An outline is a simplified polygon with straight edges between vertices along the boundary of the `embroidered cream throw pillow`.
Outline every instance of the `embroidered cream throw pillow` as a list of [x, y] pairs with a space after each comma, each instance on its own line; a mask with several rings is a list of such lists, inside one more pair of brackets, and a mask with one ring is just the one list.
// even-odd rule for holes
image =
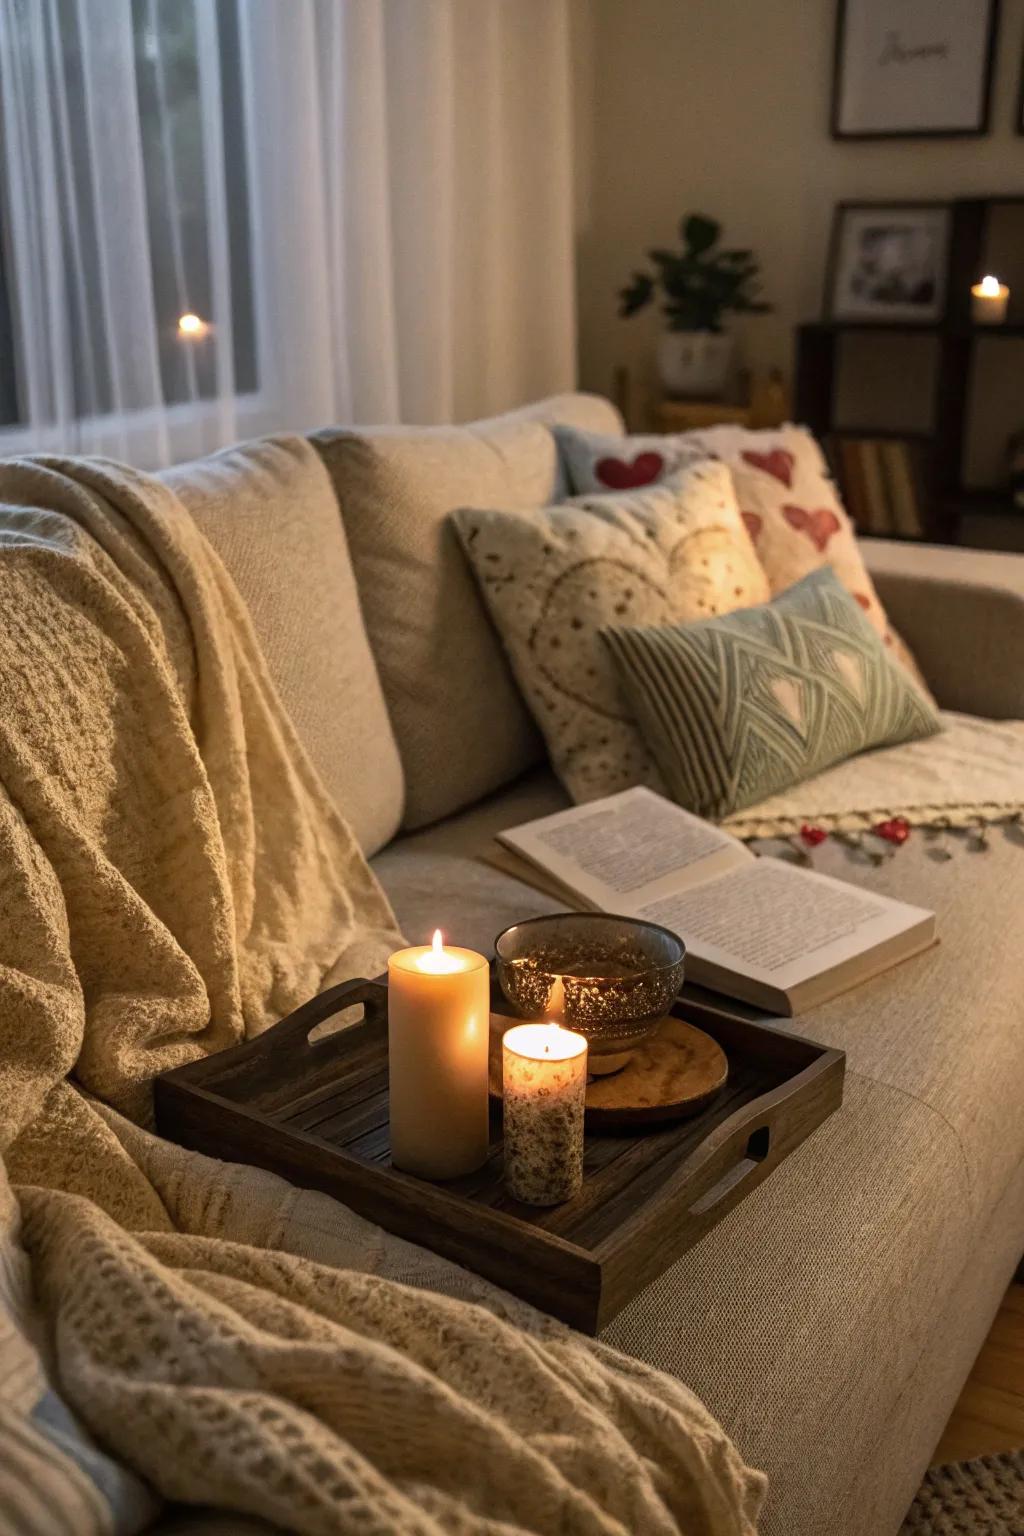
[[609, 626], [686, 623], [768, 600], [768, 584], [742, 522], [727, 468], [705, 459], [648, 488], [619, 495], [592, 495], [542, 510], [513, 512], [463, 509], [452, 515], [523, 693], [545, 737], [555, 769], [574, 800], [581, 803], [640, 783], [662, 790], [661, 776], [637, 729], [599, 631]]

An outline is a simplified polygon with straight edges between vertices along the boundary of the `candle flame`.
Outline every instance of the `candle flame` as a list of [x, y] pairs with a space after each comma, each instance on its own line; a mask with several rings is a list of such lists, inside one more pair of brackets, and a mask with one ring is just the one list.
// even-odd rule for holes
[[1001, 293], [1001, 285], [999, 279], [992, 275], [986, 275], [981, 282], [979, 286], [979, 291], [982, 296], [989, 297], [998, 297]]
[[551, 1021], [548, 1023], [546, 1033], [547, 1037], [544, 1042], [544, 1055], [550, 1057], [553, 1046], [557, 1044], [563, 1033], [561, 1026], [557, 1022]]
[[449, 974], [466, 969], [465, 960], [452, 951], [445, 950], [442, 932], [438, 929], [434, 932], [431, 946], [420, 951], [417, 966], [419, 970], [436, 975]]
[[178, 319], [178, 331], [181, 336], [188, 337], [200, 337], [205, 335], [208, 329], [207, 323], [195, 313], [187, 312]]

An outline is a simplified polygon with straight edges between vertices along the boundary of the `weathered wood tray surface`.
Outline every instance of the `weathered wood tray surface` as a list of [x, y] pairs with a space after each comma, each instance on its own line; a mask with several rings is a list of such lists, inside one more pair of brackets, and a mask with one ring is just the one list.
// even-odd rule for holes
[[[699, 992], [685, 993], [672, 1011], [714, 1036], [729, 1057], [729, 1079], [711, 1102], [692, 1118], [626, 1134], [587, 1133], [583, 1192], [565, 1205], [539, 1210], [511, 1200], [502, 1181], [501, 1111], [492, 1105], [490, 1158], [478, 1173], [443, 1184], [423, 1181], [392, 1168], [389, 1149], [386, 984], [357, 980], [323, 993], [255, 1040], [161, 1075], [155, 1083], [156, 1124], [161, 1135], [199, 1152], [268, 1169], [301, 1186], [325, 1191], [390, 1231], [441, 1253], [581, 1329], [595, 1334], [635, 1295], [751, 1191], [842, 1102], [845, 1055], [762, 1024], [753, 1010]], [[355, 1003], [364, 1006], [363, 1021], [311, 1043], [310, 1030]]]

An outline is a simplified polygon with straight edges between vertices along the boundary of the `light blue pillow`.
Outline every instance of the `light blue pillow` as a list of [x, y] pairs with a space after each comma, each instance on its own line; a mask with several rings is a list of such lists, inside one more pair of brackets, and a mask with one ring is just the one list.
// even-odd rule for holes
[[823, 567], [802, 579], [770, 602], [686, 625], [603, 628], [600, 634], [617, 667], [624, 696], [672, 797], [688, 810], [715, 820], [757, 803], [865, 749], [923, 738], [939, 730], [939, 715], [905, 670], [890, 659], [877, 632], [829, 567]]

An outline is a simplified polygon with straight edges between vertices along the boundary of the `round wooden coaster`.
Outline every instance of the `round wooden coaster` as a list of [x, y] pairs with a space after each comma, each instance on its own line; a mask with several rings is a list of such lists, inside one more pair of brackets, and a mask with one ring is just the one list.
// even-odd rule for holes
[[728, 1076], [728, 1059], [720, 1046], [709, 1034], [671, 1015], [664, 1017], [651, 1035], [633, 1051], [626, 1065], [617, 1074], [591, 1079], [586, 1090], [586, 1124], [595, 1129], [648, 1124], [680, 1118], [696, 1113], [722, 1087]]

